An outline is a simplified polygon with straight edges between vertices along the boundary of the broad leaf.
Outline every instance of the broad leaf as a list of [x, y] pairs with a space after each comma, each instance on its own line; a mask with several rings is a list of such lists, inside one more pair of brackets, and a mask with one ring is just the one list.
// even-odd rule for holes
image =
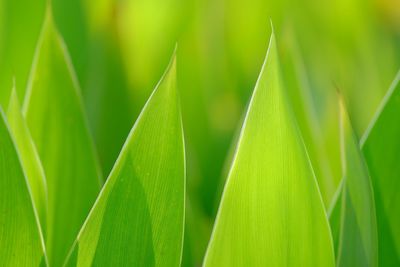
[[42, 232], [46, 230], [47, 195], [47, 186], [43, 168], [36, 149], [22, 114], [16, 91], [14, 89], [12, 92], [7, 115], [11, 131], [14, 138], [17, 149], [19, 153], [23, 168], [26, 175], [34, 202], [39, 218], [42, 229]]
[[289, 106], [285, 92], [281, 85], [278, 60], [274, 35], [272, 35], [266, 59], [251, 99], [238, 143], [236, 152], [225, 187], [213, 232], [203, 266], [334, 266], [334, 253], [328, 223], [323, 204], [312, 168]]
[[340, 118], [342, 161], [343, 183], [341, 198], [341, 205], [340, 226], [337, 255], [337, 266], [378, 266], [378, 245], [377, 226], [373, 193], [372, 187], [368, 172], [362, 155], [359, 146], [358, 140], [356, 139], [342, 101], [340, 101]]
[[48, 13], [44, 25], [33, 67], [24, 106], [24, 112], [28, 126], [42, 162], [48, 184], [48, 214], [46, 243], [50, 264], [58, 267], [65, 258], [78, 232], [89, 212], [100, 189], [100, 177], [98, 165], [94, 152], [85, 117], [78, 84], [63, 42], [54, 27], [50, 12]]
[[21, 166], [20, 160], [9, 131], [4, 114], [0, 108], [0, 261], [2, 266], [41, 266], [46, 265], [46, 260], [44, 250], [44, 245], [39, 226], [39, 223], [33, 205], [28, 184]]
[[400, 266], [400, 196], [399, 192], [400, 184], [400, 166], [399, 162], [400, 140], [400, 71], [397, 76], [374, 117], [361, 142], [362, 147], [369, 169], [373, 185], [375, 197], [378, 227], [379, 245], [379, 264], [382, 266]]
[[166, 73], [148, 101], [132, 130], [108, 179], [79, 235], [68, 260], [68, 266], [169, 266], [180, 266], [183, 237], [185, 177], [184, 149], [180, 110], [177, 96], [176, 81], [175, 60], [174, 58]]

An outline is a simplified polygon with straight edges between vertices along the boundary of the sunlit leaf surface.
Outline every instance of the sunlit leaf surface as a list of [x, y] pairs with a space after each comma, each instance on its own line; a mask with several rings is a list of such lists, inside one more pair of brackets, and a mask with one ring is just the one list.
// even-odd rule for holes
[[132, 130], [110, 175], [95, 205], [83, 227], [71, 252], [67, 266], [137, 266], [180, 266], [183, 237], [185, 177], [184, 150], [182, 126], [176, 86], [175, 60], [174, 58], [166, 73], [148, 101]]
[[340, 226], [337, 253], [337, 266], [378, 266], [378, 245], [377, 226], [373, 193], [371, 182], [363, 157], [360, 150], [358, 141], [355, 137], [342, 100], [340, 102], [340, 118], [343, 182], [340, 205]]
[[31, 192], [42, 228], [42, 232], [46, 230], [47, 194], [47, 186], [43, 168], [36, 149], [22, 114], [21, 109], [15, 89], [12, 92], [7, 115], [9, 124], [22, 164]]
[[12, 139], [2, 111], [0, 109], [0, 260], [1, 266], [43, 266], [46, 264], [43, 241], [41, 235], [39, 225], [30, 194], [27, 180], [25, 178], [21, 163]]
[[285, 92], [281, 85], [275, 40], [272, 34], [266, 59], [251, 99], [234, 158], [226, 184], [207, 254], [203, 266], [334, 266], [334, 252], [327, 219], [323, 204], [309, 160], [288, 104]]
[[64, 45], [54, 26], [50, 13], [48, 13], [43, 28], [31, 75], [30, 82], [24, 104], [24, 112], [28, 126], [42, 162], [46, 177], [48, 188], [48, 215], [46, 235], [46, 243], [50, 264], [58, 267], [65, 258], [77, 234], [89, 212], [100, 189], [100, 177], [98, 165], [94, 152], [85, 117], [78, 84]]
[[400, 71], [396, 77], [371, 123], [361, 141], [362, 148], [368, 165], [374, 189], [376, 208], [378, 226], [379, 246], [379, 262], [381, 266], [400, 266], [400, 196], [399, 192], [400, 184], [400, 166], [399, 162], [400, 156], [400, 125], [399, 121], [400, 115]]

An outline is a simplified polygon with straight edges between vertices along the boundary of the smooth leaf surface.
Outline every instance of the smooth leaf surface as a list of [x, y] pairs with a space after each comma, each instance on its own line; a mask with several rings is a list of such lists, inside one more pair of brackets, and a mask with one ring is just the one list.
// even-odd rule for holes
[[379, 264], [382, 266], [400, 266], [400, 196], [399, 192], [400, 184], [400, 166], [399, 162], [400, 156], [400, 125], [399, 121], [400, 115], [400, 71], [396, 77], [371, 123], [361, 141], [362, 147], [370, 173], [373, 185], [375, 198], [378, 227], [379, 245]]
[[[91, 64], [93, 69], [89, 74], [88, 80], [85, 84], [84, 92], [85, 104], [93, 136], [98, 149], [100, 161], [104, 174], [109, 174], [116, 160], [135, 119], [139, 114], [140, 110], [135, 113], [131, 110], [138, 105], [132, 103], [127, 84], [127, 80], [123, 66], [121, 51], [118, 43], [115, 39], [115, 32], [102, 31], [96, 34], [96, 39], [92, 41], [94, 46], [90, 64]], [[110, 29], [115, 25], [111, 24]], [[139, 105], [144, 106], [144, 102]]]
[[32, 196], [39, 219], [42, 231], [46, 230], [47, 196], [47, 186], [45, 178], [44, 171], [35, 146], [22, 114], [21, 109], [17, 95], [16, 90], [13, 90], [11, 94], [7, 115], [9, 126], [14, 139], [27, 180], [28, 181]]
[[46, 265], [46, 260], [44, 250], [44, 245], [39, 226], [39, 223], [33, 206], [28, 184], [23, 171], [18, 154], [8, 128], [5, 117], [0, 108], [0, 261], [2, 266], [42, 266]]
[[340, 102], [340, 118], [342, 161], [343, 183], [341, 198], [340, 230], [337, 254], [337, 266], [378, 266], [378, 243], [377, 226], [373, 193], [370, 177], [360, 149], [358, 140], [355, 136], [342, 100]]
[[0, 91], [0, 105], [6, 110], [10, 96], [11, 90], [13, 83], [13, 77], [15, 77], [16, 87], [20, 97], [24, 96], [26, 86], [38, 38], [39, 38], [41, 26], [43, 22], [47, 0], [0, 0]]
[[48, 184], [48, 214], [46, 243], [50, 264], [56, 266], [60, 266], [64, 260], [93, 204], [100, 189], [100, 174], [92, 143], [87, 126], [78, 84], [65, 47], [53, 24], [51, 14], [48, 13], [43, 28], [31, 75], [30, 82], [24, 104], [24, 112], [28, 126], [42, 162]]
[[314, 174], [301, 138], [289, 106], [285, 92], [281, 85], [278, 60], [274, 35], [272, 35], [266, 58], [251, 99], [235, 155], [226, 184], [213, 232], [204, 263], [205, 266], [334, 266], [334, 252], [327, 219]]
[[96, 203], [83, 227], [71, 252], [68, 262], [68, 266], [133, 266], [137, 265], [146, 266], [180, 266], [183, 237], [185, 182], [185, 169], [183, 136], [176, 84], [175, 58], [145, 106], [131, 132], [109, 177]]

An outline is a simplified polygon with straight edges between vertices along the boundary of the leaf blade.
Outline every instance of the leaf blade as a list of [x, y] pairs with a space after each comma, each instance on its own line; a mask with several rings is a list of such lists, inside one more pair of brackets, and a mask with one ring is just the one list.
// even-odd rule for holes
[[15, 147], [2, 110], [0, 110], [0, 215], [0, 248], [0, 260], [2, 265], [7, 266], [39, 266], [39, 264], [46, 264], [46, 259], [43, 241], [32, 201], [27, 182], [20, 161], [17, 151]]
[[225, 188], [213, 233], [204, 262], [204, 266], [262, 266], [271, 265], [276, 266], [293, 265], [316, 266], [334, 266], [332, 242], [322, 200], [303, 144], [281, 87], [275, 39], [272, 33], [266, 58], [251, 99], [235, 155]]
[[34, 2], [27, 0], [18, 1], [0, 0], [0, 88], [0, 105], [5, 109], [7, 108], [13, 82], [13, 77], [17, 78], [15, 82], [19, 97], [24, 96], [31, 65], [44, 16], [47, 0], [39, 0]]
[[97, 159], [95, 155], [85, 116], [78, 83], [64, 44], [54, 25], [49, 9], [44, 23], [31, 74], [30, 81], [24, 104], [24, 112], [28, 126], [43, 164], [48, 186], [48, 212], [46, 245], [48, 250], [50, 264], [58, 266], [63, 262], [100, 189], [100, 174]]
[[370, 179], [369, 174], [356, 138], [342, 100], [340, 100], [340, 119], [343, 181], [341, 205], [341, 218], [340, 233], [337, 257], [337, 266], [378, 266], [378, 238], [376, 217], [372, 185]]
[[11, 94], [7, 116], [11, 132], [14, 138], [17, 149], [20, 156], [21, 162], [27, 178], [31, 191], [36, 210], [37, 210], [42, 230], [45, 236], [47, 210], [47, 186], [43, 168], [41, 163], [35, 146], [28, 129], [24, 118], [23, 117], [16, 92], [14, 89]]
[[115, 266], [135, 265], [139, 262], [146, 266], [179, 266], [181, 260], [183, 236], [184, 214], [184, 196], [185, 170], [183, 136], [177, 92], [175, 88], [175, 58], [172, 63], [149, 99], [137, 121], [131, 131], [116, 163], [97, 201], [80, 233], [71, 252], [78, 250], [78, 258], [71, 256], [66, 265], [80, 266], [102, 265]]
[[398, 163], [398, 152], [400, 148], [399, 138], [400, 132], [400, 127], [397, 119], [400, 114], [400, 71], [396, 77], [383, 100], [361, 141], [361, 146], [370, 172], [373, 185], [378, 225], [379, 260], [379, 264], [383, 266], [395, 266], [400, 264], [400, 230], [398, 226], [400, 223], [400, 195], [396, 192], [399, 187], [400, 166]]

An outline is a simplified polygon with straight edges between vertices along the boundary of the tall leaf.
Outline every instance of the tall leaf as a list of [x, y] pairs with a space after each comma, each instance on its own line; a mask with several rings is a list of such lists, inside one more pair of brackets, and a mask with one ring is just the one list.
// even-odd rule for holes
[[378, 227], [379, 245], [379, 264], [382, 266], [400, 266], [400, 194], [398, 193], [400, 186], [400, 166], [399, 162], [400, 140], [400, 125], [399, 121], [400, 113], [400, 71], [396, 77], [361, 141], [361, 145], [367, 162], [373, 184], [375, 197]]
[[108, 179], [79, 235], [68, 260], [68, 266], [161, 266], [180, 266], [183, 237], [185, 181], [185, 169], [183, 135], [176, 85], [175, 57], [167, 71], [156, 88], [145, 106], [132, 130]]
[[[306, 71], [301, 52], [293, 29], [287, 29], [284, 38], [281, 61], [283, 69], [283, 77], [298, 125], [304, 141], [318, 184], [325, 207], [330, 205], [333, 197], [341, 178], [340, 167], [339, 138], [331, 138], [327, 141], [329, 134], [322, 129], [323, 125], [320, 120], [317, 110], [315, 90], [311, 87], [309, 75]], [[330, 146], [338, 148], [334, 150], [330, 149]], [[337, 135], [337, 130], [333, 132]], [[326, 126], [324, 130], [328, 130]]]
[[[122, 55], [121, 40], [118, 29], [121, 24], [119, 11], [117, 20], [115, 10], [125, 10], [125, 7], [121, 8], [120, 4], [113, 0], [86, 1], [78, 0], [52, 0], [55, 22], [66, 43], [82, 89], [85, 106], [89, 120], [89, 126], [93, 136], [99, 156], [99, 160], [104, 174], [109, 174], [136, 117], [140, 111], [136, 109], [144, 104], [145, 99], [139, 101], [140, 105], [132, 100], [130, 92], [137, 92], [141, 89], [133, 85], [134, 90], [130, 90], [127, 81], [126, 64]], [[129, 78], [135, 74], [130, 73]]]
[[337, 255], [337, 266], [378, 266], [378, 245], [377, 226], [373, 193], [372, 187], [368, 172], [356, 138], [354, 134], [342, 100], [340, 103], [340, 118], [342, 161], [343, 183], [341, 198], [340, 230]]
[[274, 34], [272, 34], [266, 58], [251, 99], [238, 143], [236, 152], [225, 187], [216, 222], [203, 266], [334, 266], [333, 248], [327, 220], [323, 204], [309, 160], [280, 80], [279, 67]]
[[6, 110], [13, 82], [13, 77], [16, 77], [16, 87], [20, 97], [24, 96], [32, 61], [34, 56], [36, 44], [40, 34], [41, 26], [43, 22], [47, 0], [0, 0], [0, 91], [0, 105]]
[[3, 111], [0, 108], [0, 266], [41, 266], [46, 265], [46, 260], [44, 250], [44, 244], [42, 239], [37, 217], [33, 206], [28, 184], [21, 166], [20, 160], [9, 131]]
[[43, 168], [39, 156], [24, 119], [21, 110], [17, 95], [15, 88], [12, 92], [7, 114], [10, 130], [14, 138], [16, 146], [20, 156], [21, 162], [27, 178], [36, 210], [37, 210], [41, 226], [44, 232], [46, 228], [47, 198], [47, 186]]
[[34, 62], [24, 106], [24, 112], [28, 126], [43, 164], [48, 186], [48, 212], [46, 245], [48, 250], [50, 265], [59, 266], [65, 258], [78, 232], [89, 212], [100, 189], [100, 185], [98, 164], [95, 156], [85, 117], [78, 84], [68, 55], [63, 42], [54, 26], [50, 11], [46, 17]]

